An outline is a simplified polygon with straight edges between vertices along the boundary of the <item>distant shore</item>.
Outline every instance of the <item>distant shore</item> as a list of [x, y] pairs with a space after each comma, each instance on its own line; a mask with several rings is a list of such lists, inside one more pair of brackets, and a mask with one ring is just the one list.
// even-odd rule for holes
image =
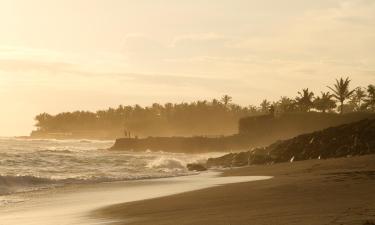
[[[370, 119], [375, 119], [375, 114], [367, 112], [358, 112], [341, 114], [329, 113], [308, 112], [304, 113], [298, 112], [293, 113], [286, 113], [275, 116], [268, 115], [245, 117], [238, 122], [238, 129], [233, 129], [232, 132], [222, 132], [218, 128], [215, 134], [201, 130], [191, 130], [183, 134], [172, 132], [176, 128], [171, 128], [171, 134], [166, 135], [156, 130], [148, 135], [128, 132], [123, 133], [120, 128], [117, 132], [111, 132], [105, 129], [80, 131], [80, 130], [53, 131], [43, 130], [35, 130], [31, 132], [30, 138], [41, 139], [56, 139], [60, 140], [71, 139], [110, 140], [116, 140], [116, 144], [112, 148], [118, 150], [123, 150], [146, 151], [144, 150], [175, 152], [212, 152], [219, 151], [224, 152], [239, 151], [243, 151], [253, 147], [266, 146], [275, 142], [275, 141], [288, 139], [301, 134], [308, 133], [348, 123], [359, 121], [367, 118]], [[221, 122], [216, 123], [225, 126]]]
[[283, 163], [271, 165], [245, 167], [240, 169], [227, 170], [223, 176], [234, 176], [255, 175], [274, 176], [273, 179], [261, 181], [232, 184], [165, 197], [128, 203], [114, 205], [95, 212], [93, 216], [104, 219], [113, 219], [123, 221], [115, 224], [144, 225], [183, 225], [187, 224], [216, 225], [261, 225], [265, 224], [276, 225], [291, 225], [356, 224], [361, 225], [368, 221], [375, 221], [375, 196], [373, 190], [375, 183], [375, 154], [357, 157], [320, 160], [310, 160], [291, 163]]

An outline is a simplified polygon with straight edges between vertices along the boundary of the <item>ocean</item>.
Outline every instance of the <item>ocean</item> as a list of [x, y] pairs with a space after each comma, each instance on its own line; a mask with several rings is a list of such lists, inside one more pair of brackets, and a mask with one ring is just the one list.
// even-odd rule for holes
[[201, 154], [197, 155], [178, 153], [156, 152], [149, 151], [141, 152], [109, 151], [108, 149], [113, 145], [114, 141], [76, 140], [29, 139], [11, 138], [0, 138], [0, 205], [8, 204], [13, 201], [8, 197], [21, 192], [37, 191], [36, 190], [60, 187], [72, 184], [88, 184], [132, 180], [172, 177], [194, 174], [186, 169], [186, 164], [194, 162], [203, 162], [208, 158], [222, 155], [222, 153]]

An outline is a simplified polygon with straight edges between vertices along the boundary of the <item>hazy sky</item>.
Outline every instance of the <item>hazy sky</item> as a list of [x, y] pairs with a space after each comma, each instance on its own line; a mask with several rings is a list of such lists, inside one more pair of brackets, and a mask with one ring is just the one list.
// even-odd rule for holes
[[235, 102], [245, 105], [258, 103], [264, 98], [275, 100], [282, 96], [295, 96], [299, 89], [308, 87], [319, 93], [338, 76], [351, 76], [354, 86], [375, 83], [375, 0], [0, 0], [0, 135], [27, 135], [33, 127], [33, 118], [37, 113], [45, 111], [53, 114], [63, 111], [78, 110], [95, 110], [123, 104], [148, 104], [154, 102], [177, 102], [218, 97], [226, 93], [233, 96]]

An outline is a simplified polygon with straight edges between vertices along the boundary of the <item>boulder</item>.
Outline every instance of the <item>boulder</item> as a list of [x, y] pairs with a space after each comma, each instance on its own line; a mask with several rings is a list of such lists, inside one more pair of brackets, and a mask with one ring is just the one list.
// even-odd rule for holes
[[190, 163], [192, 164], [187, 164], [187, 167], [189, 171], [206, 171], [207, 169], [206, 167], [200, 164], [196, 163]]

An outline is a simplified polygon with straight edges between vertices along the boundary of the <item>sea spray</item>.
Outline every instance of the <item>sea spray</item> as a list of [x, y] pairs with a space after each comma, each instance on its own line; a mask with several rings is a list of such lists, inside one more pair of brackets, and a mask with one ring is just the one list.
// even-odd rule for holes
[[145, 152], [136, 152], [110, 151], [106, 150], [114, 143], [107, 141], [77, 140], [41, 140], [6, 138], [0, 138], [0, 195], [7, 195], [18, 192], [32, 191], [47, 188], [63, 186], [69, 184], [82, 184], [121, 181], [143, 179], [181, 176], [191, 174], [186, 168], [187, 163], [203, 162], [208, 158], [222, 155], [224, 153], [196, 154], [170, 153], [160, 151], [156, 152], [149, 151]]

